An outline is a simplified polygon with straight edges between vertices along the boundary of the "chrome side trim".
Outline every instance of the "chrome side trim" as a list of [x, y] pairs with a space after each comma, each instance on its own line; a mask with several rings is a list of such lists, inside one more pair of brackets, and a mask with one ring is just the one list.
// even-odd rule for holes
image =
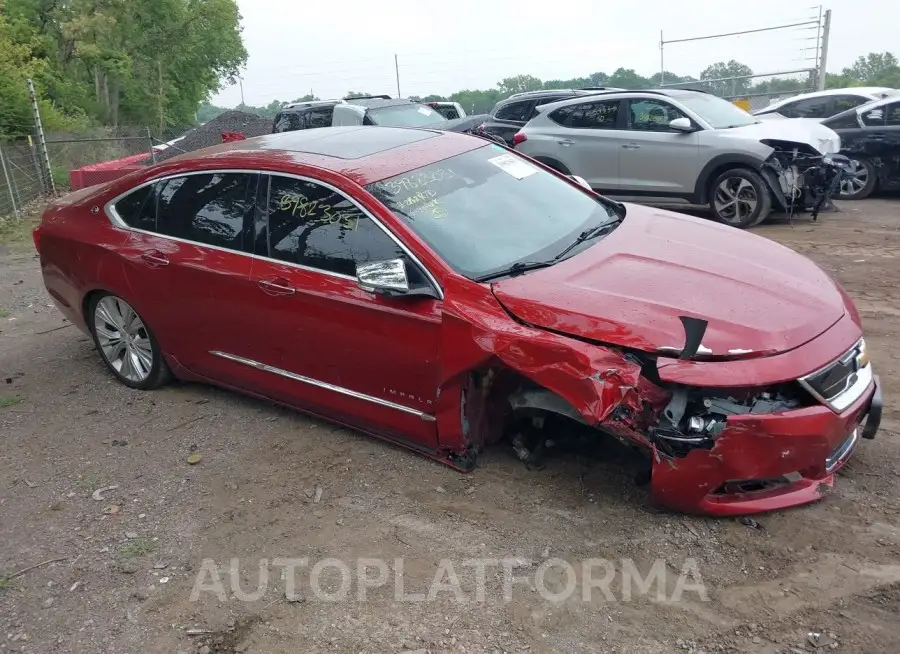
[[850, 456], [859, 438], [859, 428], [857, 427], [851, 433], [844, 442], [839, 445], [826, 459], [826, 472], [830, 473], [833, 471]]
[[220, 351], [210, 351], [210, 354], [252, 367], [263, 371], [275, 374], [300, 382], [335, 392], [344, 395], [390, 408], [419, 417], [423, 420], [431, 422], [437, 421], [434, 416], [412, 408], [342, 387], [310, 378], [246, 358]]
[[190, 171], [156, 177], [131, 188], [108, 201], [104, 206], [104, 212], [113, 224], [120, 229], [146, 234], [170, 240], [232, 253], [236, 255], [249, 257], [344, 279], [357, 280], [350, 276], [261, 256], [250, 253], [237, 251], [178, 238], [135, 228], [128, 225], [115, 211], [115, 204], [124, 197], [146, 186], [181, 177], [206, 174], [229, 173], [286, 177], [320, 185], [342, 196], [352, 203], [393, 241], [425, 275], [437, 292], [440, 300], [444, 299], [443, 289], [429, 269], [374, 215], [343, 191], [328, 182], [300, 175], [277, 171], [242, 169], [210, 169], [204, 170]]

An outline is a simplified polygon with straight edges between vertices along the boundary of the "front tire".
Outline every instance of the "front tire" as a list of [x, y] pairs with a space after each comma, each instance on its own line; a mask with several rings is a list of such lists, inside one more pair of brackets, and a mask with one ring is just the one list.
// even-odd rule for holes
[[743, 229], [759, 224], [767, 218], [772, 209], [772, 199], [764, 179], [756, 172], [746, 169], [730, 169], [717, 176], [711, 184], [710, 197], [710, 209], [715, 219], [722, 223]]
[[121, 383], [134, 389], [149, 390], [158, 387], [168, 382], [172, 376], [154, 334], [135, 310], [124, 300], [112, 294], [102, 293], [92, 298], [89, 304], [88, 319], [95, 345], [105, 365]]
[[867, 198], [874, 190], [877, 183], [877, 171], [872, 161], [868, 159], [853, 160], [856, 165], [856, 172], [852, 175], [844, 177], [841, 181], [837, 199], [844, 200], [858, 200]]

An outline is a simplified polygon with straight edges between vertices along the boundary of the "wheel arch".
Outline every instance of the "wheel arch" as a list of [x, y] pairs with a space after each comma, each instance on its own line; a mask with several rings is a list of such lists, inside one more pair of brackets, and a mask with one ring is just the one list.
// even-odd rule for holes
[[710, 200], [710, 184], [714, 179], [727, 170], [741, 168], [750, 170], [765, 177], [763, 166], [764, 162], [756, 157], [738, 153], [721, 154], [713, 158], [702, 168], [695, 185], [693, 201], [697, 204], [708, 204]]

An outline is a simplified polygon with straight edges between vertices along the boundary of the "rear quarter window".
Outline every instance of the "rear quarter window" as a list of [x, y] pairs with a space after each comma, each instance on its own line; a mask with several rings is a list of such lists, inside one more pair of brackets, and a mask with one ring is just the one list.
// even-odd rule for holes
[[128, 194], [117, 201], [114, 206], [114, 211], [124, 223], [131, 227], [147, 231], [156, 231], [156, 184], [150, 184]]

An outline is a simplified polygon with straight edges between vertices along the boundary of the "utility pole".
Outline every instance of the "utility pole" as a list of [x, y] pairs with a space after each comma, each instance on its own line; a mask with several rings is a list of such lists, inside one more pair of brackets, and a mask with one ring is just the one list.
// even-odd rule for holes
[[239, 82], [241, 98], [241, 103], [242, 107], [245, 106], [244, 93], [242, 82], [242, 77], [239, 77]]
[[165, 126], [164, 101], [163, 69], [162, 61], [158, 58], [158, 80], [159, 88], [158, 97], [159, 108], [158, 106], [159, 114], [159, 128], [160, 138], [162, 139], [164, 134]]
[[54, 196], [56, 193], [55, 184], [53, 178], [44, 132], [40, 115], [39, 106], [32, 79], [28, 79], [27, 83], [31, 105], [33, 110], [38, 142], [38, 149], [40, 153], [42, 163], [45, 168], [46, 185]]
[[663, 86], [664, 82], [665, 69], [664, 64], [664, 45], [663, 32], [661, 29], [660, 34], [660, 41], [659, 45], [660, 51], [660, 86]]
[[397, 89], [397, 95], [398, 99], [402, 97], [400, 89], [399, 70], [398, 57], [396, 53], [394, 57], [395, 59], [395, 69]]
[[826, 79], [826, 73], [828, 49], [831, 23], [831, 9], [827, 9], [825, 13], [820, 56], [818, 68], [817, 90], [821, 91], [825, 89]]

